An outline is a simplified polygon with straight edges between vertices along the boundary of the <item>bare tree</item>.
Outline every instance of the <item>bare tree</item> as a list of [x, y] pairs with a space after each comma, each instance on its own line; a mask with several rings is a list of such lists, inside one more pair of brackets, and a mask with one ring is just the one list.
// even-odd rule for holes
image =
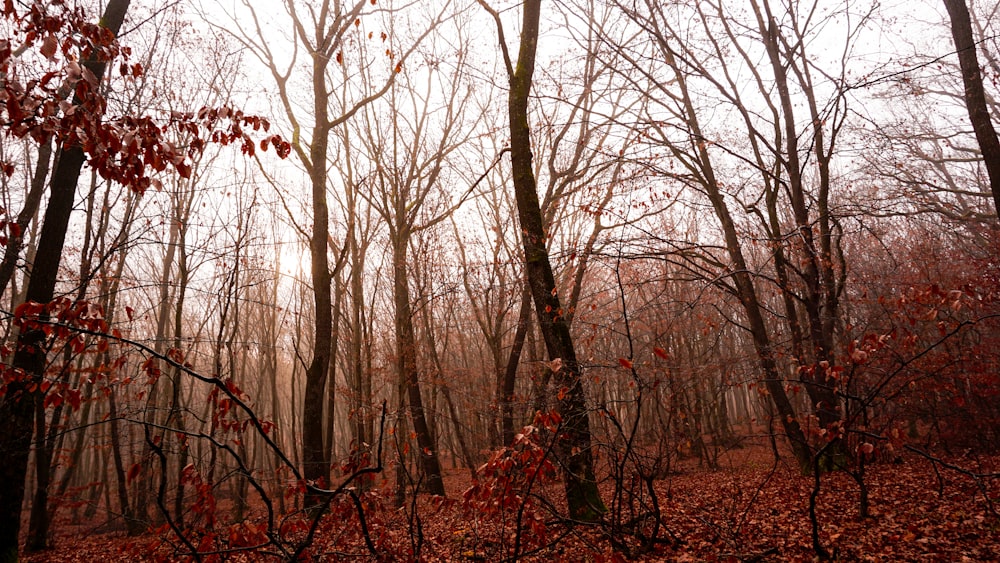
[[[408, 66], [399, 69], [400, 78], [384, 100], [385, 108], [374, 105], [365, 115], [366, 129], [360, 136], [367, 149], [372, 169], [370, 202], [385, 221], [391, 251], [396, 352], [396, 364], [417, 444], [427, 490], [433, 494], [444, 495], [437, 449], [427, 417], [421, 385], [410, 278], [409, 253], [412, 235], [431, 228], [445, 220], [469, 193], [461, 194], [453, 202], [444, 190], [453, 179], [448, 176], [446, 165], [451, 154], [475, 132], [476, 119], [468, 115], [464, 93], [467, 76], [467, 50], [459, 50], [448, 71], [434, 58], [424, 58], [420, 69], [412, 69]], [[383, 115], [392, 116], [391, 123], [379, 118]], [[459, 43], [465, 41], [459, 27]]]
[[586, 400], [581, 373], [568, 323], [556, 289], [555, 280], [546, 244], [547, 239], [532, 161], [531, 130], [528, 121], [528, 104], [535, 64], [541, 14], [541, 0], [529, 0], [523, 4], [519, 48], [516, 62], [510, 57], [503, 28], [498, 14], [484, 2], [480, 3], [493, 17], [497, 25], [499, 45], [504, 59], [510, 83], [508, 103], [512, 174], [523, 248], [527, 282], [530, 287], [538, 320], [550, 360], [559, 364], [554, 370], [555, 381], [561, 387], [558, 404], [564, 430], [557, 446], [565, 477], [566, 496], [571, 517], [585, 521], [594, 521], [606, 510], [597, 487]]

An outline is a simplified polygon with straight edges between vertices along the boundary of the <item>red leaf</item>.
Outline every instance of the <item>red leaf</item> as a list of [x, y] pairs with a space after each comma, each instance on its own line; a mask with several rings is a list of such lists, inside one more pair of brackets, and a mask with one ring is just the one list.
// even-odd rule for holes
[[141, 471], [141, 465], [137, 463], [132, 465], [128, 472], [126, 479], [127, 483], [131, 483], [139, 474]]
[[38, 314], [38, 313], [45, 308], [39, 303], [32, 301], [27, 301], [18, 306], [15, 310], [15, 314], [14, 315], [16, 319], [22, 319], [28, 316], [33, 316]]
[[50, 34], [46, 36], [40, 50], [41, 54], [50, 60], [54, 58], [58, 48], [58, 41], [55, 36]]
[[46, 396], [43, 402], [43, 409], [47, 409], [51, 406], [53, 407], [57, 407], [63, 402], [63, 398], [61, 394], [57, 393], [53, 393]]
[[668, 360], [669, 358], [669, 354], [662, 348], [658, 347], [654, 347], [653, 350], [654, 354], [660, 358], [664, 360]]
[[81, 405], [81, 391], [76, 389], [69, 389], [64, 395], [65, 400], [69, 403], [73, 410], [75, 411], [79, 409]]
[[619, 358], [618, 361], [621, 366], [626, 369], [633, 369], [633, 363], [629, 360], [625, 358]]

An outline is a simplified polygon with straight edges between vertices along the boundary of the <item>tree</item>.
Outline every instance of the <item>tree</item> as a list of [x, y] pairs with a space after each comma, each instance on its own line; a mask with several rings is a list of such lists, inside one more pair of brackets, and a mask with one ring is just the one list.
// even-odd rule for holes
[[[13, 364], [17, 379], [8, 382], [0, 406], [0, 423], [8, 430], [0, 441], [0, 457], [7, 460], [0, 476], [7, 485], [0, 490], [0, 561], [17, 561], [20, 516], [33, 428], [33, 410], [41, 377], [45, 370], [44, 332], [36, 330], [23, 333], [19, 336]], [[77, 183], [86, 155], [80, 142], [67, 143], [60, 147], [50, 187], [50, 201], [46, 210], [35, 261], [28, 284], [26, 296], [27, 300], [46, 304], [53, 298], [64, 240], [74, 200]], [[110, 37], [116, 35], [124, 20], [130, 0], [110, 0], [101, 20]], [[94, 88], [103, 75], [108, 61], [94, 52], [84, 65], [94, 77]], [[13, 7], [5, 8], [5, 16], [12, 17]], [[75, 98], [78, 106], [83, 100]]]
[[993, 125], [987, 104], [985, 91], [974, 39], [970, 14], [965, 0], [943, 0], [951, 21], [951, 30], [959, 61], [964, 88], [964, 96], [969, 118], [981, 151], [983, 161], [987, 171], [996, 214], [1000, 219], [1000, 140]]
[[512, 174], [524, 255], [526, 279], [531, 291], [536, 313], [549, 358], [555, 364], [553, 377], [560, 389], [557, 403], [562, 422], [557, 448], [565, 479], [566, 497], [571, 518], [593, 522], [606, 510], [597, 487], [586, 398], [576, 354], [565, 311], [561, 307], [546, 243], [547, 235], [542, 215], [532, 163], [531, 130], [528, 121], [528, 104], [536, 58], [541, 10], [541, 0], [527, 0], [522, 9], [522, 24], [516, 67], [510, 56], [498, 13], [482, 1], [483, 7], [491, 13], [497, 25], [499, 42], [510, 82], [508, 103]]
[[[16, 560], [21, 507], [33, 427], [33, 414], [38, 395], [44, 393], [49, 333], [44, 327], [49, 311], [67, 311], [65, 300], [52, 304], [67, 231], [82, 165], [87, 161], [96, 174], [140, 193], [160, 182], [150, 174], [172, 168], [184, 177], [191, 173], [187, 158], [203, 149], [207, 142], [198, 135], [210, 130], [210, 140], [222, 144], [238, 144], [245, 153], [253, 153], [257, 144], [246, 131], [268, 129], [267, 121], [231, 109], [173, 113], [165, 126], [148, 116], [128, 115], [105, 120], [105, 99], [98, 91], [108, 63], [120, 58], [122, 73], [141, 76], [142, 67], [127, 64], [128, 51], [120, 49], [115, 39], [129, 5], [129, 0], [110, 0], [99, 25], [88, 22], [83, 11], [61, 5], [48, 11], [36, 3], [23, 15], [8, 1], [1, 12], [15, 30], [6, 44], [21, 40], [22, 44], [6, 52], [0, 62], [7, 77], [21, 64], [31, 64], [19, 58], [29, 49], [48, 60], [65, 65], [24, 86], [10, 79], [2, 84], [7, 101], [5, 132], [12, 137], [56, 142], [57, 160], [50, 185], [50, 196], [28, 285], [24, 309], [17, 316], [21, 324], [12, 365], [5, 369], [0, 420], [8, 430], [0, 439], [0, 453], [7, 461], [1, 475], [9, 485], [0, 491], [0, 560]], [[190, 146], [180, 149], [165, 139], [167, 131], [188, 131], [196, 135]], [[280, 137], [271, 136], [262, 145], [273, 145], [281, 155], [286, 147]], [[64, 86], [74, 93], [72, 103], [64, 102]], [[99, 317], [95, 326], [107, 330], [108, 323]], [[216, 129], [220, 122], [229, 123], [226, 130]], [[41, 319], [41, 325], [27, 319], [30, 315]], [[76, 63], [79, 48], [84, 64]]]
[[[462, 194], [453, 204], [443, 192], [452, 179], [447, 174], [449, 157], [471, 137], [478, 123], [475, 118], [467, 124], [466, 98], [462, 98], [463, 84], [468, 79], [467, 50], [460, 49], [457, 57], [446, 65], [441, 61], [425, 59], [426, 68], [396, 67], [399, 78], [382, 103], [374, 104], [366, 114], [367, 128], [359, 136], [366, 147], [371, 167], [371, 204], [385, 221], [391, 254], [396, 363], [412, 428], [417, 442], [420, 461], [428, 492], [438, 495], [445, 495], [437, 449], [421, 391], [420, 371], [411, 285], [410, 248], [414, 235], [440, 224], [465, 200], [469, 193]], [[460, 29], [457, 36], [461, 45], [465, 42]], [[392, 116], [388, 122], [379, 116]]]
[[[334, 129], [350, 119], [360, 110], [389, 91], [397, 76], [392, 67], [399, 68], [416, 45], [392, 56], [382, 84], [340, 108], [334, 107], [332, 65], [352, 64], [345, 37], [361, 24], [367, 2], [363, 0], [344, 5], [337, 1], [323, 0], [317, 8], [294, 0], [285, 0], [283, 7], [288, 13], [296, 48], [287, 64], [282, 62], [266, 39], [257, 10], [247, 3], [254, 26], [252, 33], [241, 30], [234, 34], [268, 69], [277, 87], [280, 102], [292, 129], [291, 146], [308, 175], [311, 188], [312, 225], [309, 229], [311, 276], [314, 300], [313, 352], [306, 373], [302, 422], [303, 463], [306, 480], [317, 484], [328, 482], [331, 462], [324, 440], [324, 412], [328, 403], [327, 386], [332, 384], [330, 377], [334, 344], [334, 304], [332, 284], [336, 272], [345, 266], [350, 244], [337, 249], [331, 232], [328, 197], [330, 136]], [[292, 78], [299, 63], [297, 59], [299, 45], [306, 51], [309, 63], [305, 75], [309, 83], [311, 124], [307, 139], [303, 135], [307, 121], [297, 108], [297, 83]], [[331, 268], [328, 250], [337, 252], [336, 264]], [[309, 504], [317, 504], [320, 499], [311, 496]], [[352, 61], [361, 67], [367, 61]], [[327, 412], [326, 419], [334, 414]]]

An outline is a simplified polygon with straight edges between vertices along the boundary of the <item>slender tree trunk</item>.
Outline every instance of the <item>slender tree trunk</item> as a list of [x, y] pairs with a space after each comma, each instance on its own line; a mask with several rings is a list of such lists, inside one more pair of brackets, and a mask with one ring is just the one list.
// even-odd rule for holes
[[509, 108], [512, 172], [525, 261], [526, 274], [542, 333], [550, 359], [561, 360], [562, 367], [553, 375], [561, 389], [557, 404], [563, 420], [557, 450], [564, 468], [565, 490], [571, 518], [587, 521], [597, 520], [606, 509], [596, 484], [588, 414], [581, 374], [569, 328], [556, 291], [555, 281], [546, 245], [546, 235], [533, 171], [528, 106], [536, 53], [540, 18], [540, 0], [528, 0], [524, 3], [520, 45], [516, 66], [510, 76]]
[[397, 453], [397, 465], [395, 473], [395, 487], [393, 495], [393, 506], [397, 508], [404, 507], [408, 482], [407, 474], [409, 470], [408, 465], [410, 437], [407, 423], [408, 419], [405, 412], [407, 403], [407, 387], [404, 375], [399, 372], [396, 385], [397, 413], [394, 429], [394, 436]]
[[137, 519], [129, 501], [128, 490], [128, 477], [126, 473], [121, 442], [119, 414], [117, 406], [116, 391], [113, 387], [108, 395], [109, 405], [109, 416], [112, 452], [115, 471], [116, 492], [120, 511], [125, 523], [128, 536], [132, 537], [140, 534], [144, 529], [144, 523]]
[[515, 433], [513, 417], [513, 400], [516, 382], [516, 377], [520, 360], [530, 323], [531, 308], [532, 302], [530, 287], [525, 283], [523, 289], [516, 330], [510, 351], [504, 374], [501, 400], [502, 436], [504, 445], [510, 445], [513, 441]]
[[[351, 319], [350, 360], [349, 377], [354, 395], [352, 407], [354, 442], [354, 463], [359, 467], [366, 463], [366, 457], [370, 452], [373, 438], [371, 430], [371, 410], [370, 383], [367, 379], [364, 367], [363, 347], [364, 337], [363, 319], [364, 297], [363, 272], [364, 250], [358, 242], [358, 233], [355, 218], [356, 213], [352, 200], [349, 206], [350, 251], [351, 267], [350, 279], [351, 293]], [[359, 487], [366, 490], [373, 480], [366, 475], [359, 481]]]
[[[177, 222], [182, 225], [177, 237], [177, 292], [173, 320], [173, 336], [172, 347], [181, 350], [184, 333], [183, 322], [187, 288], [189, 283], [190, 273], [188, 262], [188, 249], [186, 245], [187, 221], [192, 200], [188, 199], [182, 215], [178, 217]], [[185, 428], [185, 422], [181, 410], [181, 388], [182, 378], [179, 370], [173, 368], [170, 379], [171, 387], [170, 405], [166, 422], [168, 428], [172, 426], [183, 432]], [[183, 526], [184, 518], [183, 504], [185, 491], [183, 471], [187, 464], [188, 450], [186, 445], [178, 443], [179, 455], [177, 466], [177, 475], [173, 506], [175, 523]], [[149, 494], [143, 490], [140, 497], [144, 505], [137, 508], [145, 513], [146, 509], [145, 504]], [[147, 458], [152, 452], [146, 451]]]
[[438, 455], [427, 421], [421, 393], [416, 356], [416, 340], [410, 300], [407, 254], [408, 245], [406, 233], [397, 233], [397, 238], [393, 242], [393, 258], [397, 365], [406, 387], [406, 394], [410, 417], [419, 450], [417, 453], [420, 460], [427, 491], [435, 495], [445, 495]]
[[[44, 549], [48, 546], [49, 522], [48, 517], [48, 489], [51, 478], [52, 449], [46, 439], [46, 418], [43, 395], [39, 394], [36, 398], [35, 428], [35, 435], [39, 437], [35, 450], [35, 475], [36, 487], [29, 518], [29, 528], [26, 549], [30, 551], [36, 551]], [[52, 426], [56, 424], [58, 412], [54, 414]]]
[[324, 458], [331, 462], [334, 458], [333, 451], [335, 446], [336, 378], [336, 361], [340, 338], [340, 327], [339, 318], [345, 290], [341, 278], [339, 269], [337, 279], [333, 281], [336, 288], [334, 292], [333, 314], [331, 340], [330, 365], [326, 394], [327, 398], [326, 413], [327, 420], [326, 429], [326, 436], [324, 446]]
[[21, 211], [17, 218], [18, 233], [9, 236], [0, 267], [0, 295], [5, 291], [13, 276], [24, 239], [23, 235], [27, 230], [28, 225], [36, 215], [43, 195], [52, 161], [52, 141], [39, 144], [35, 171]]

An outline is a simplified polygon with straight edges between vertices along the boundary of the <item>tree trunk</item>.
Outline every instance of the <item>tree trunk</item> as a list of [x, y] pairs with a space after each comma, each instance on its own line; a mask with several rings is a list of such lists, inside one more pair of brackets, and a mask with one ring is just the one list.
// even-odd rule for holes
[[[0, 408], [0, 428], [6, 429], [0, 436], [0, 458], [5, 462], [0, 470], [0, 481], [4, 484], [0, 489], [0, 562], [17, 561], [21, 506], [24, 495], [26, 474], [34, 423], [33, 414], [38, 385], [46, 365], [45, 336], [41, 331], [27, 331], [19, 336], [13, 364], [14, 369], [23, 370], [24, 376], [8, 384]], [[50, 188], [51, 193], [26, 294], [26, 300], [47, 304], [53, 297], [63, 248], [81, 169], [85, 158], [82, 147], [78, 144], [60, 149]], [[131, 0], [110, 0], [100, 22], [116, 36]], [[100, 82], [107, 64], [102, 61], [90, 60], [84, 63]]]
[[[176, 294], [172, 329], [173, 335], [172, 347], [180, 351], [184, 338], [184, 325], [183, 325], [186, 296], [191, 274], [188, 260], [189, 256], [186, 238], [191, 207], [193, 200], [190, 196], [182, 204], [178, 203], [176, 223], [179, 227], [176, 238], [176, 255], [177, 265]], [[176, 425], [177, 430], [184, 431], [185, 425], [180, 397], [182, 379], [179, 370], [173, 369], [170, 376], [171, 394], [166, 426]], [[180, 526], [184, 521], [183, 505], [185, 493], [185, 480], [183, 476], [183, 469], [187, 464], [188, 450], [186, 445], [178, 443], [179, 457], [177, 465], [177, 484], [174, 494], [173, 506], [175, 522]], [[140, 499], [145, 503], [148, 498], [148, 493], [142, 490]], [[136, 509], [146, 514], [146, 508], [144, 504]], [[147, 444], [146, 460], [152, 454]], [[167, 281], [166, 275], [162, 280]], [[165, 269], [169, 265], [165, 263]]]
[[43, 194], [51, 164], [53, 150], [51, 141], [39, 145], [35, 170], [22, 209], [17, 218], [18, 232], [9, 236], [0, 267], [0, 295], [5, 291], [13, 276], [24, 239], [23, 235], [32, 219], [36, 216]]
[[[306, 372], [302, 420], [302, 445], [304, 478], [322, 487], [328, 486], [330, 463], [325, 456], [323, 436], [323, 413], [326, 400], [325, 389], [329, 371], [332, 342], [332, 281], [327, 252], [327, 240], [329, 236], [329, 217], [326, 192], [326, 138], [321, 139], [314, 139], [311, 149], [313, 161], [312, 179], [313, 225], [310, 242], [311, 272], [314, 297], [315, 322], [314, 327], [313, 358]], [[320, 500], [310, 496], [305, 506], [317, 504]]]
[[331, 465], [334, 458], [333, 452], [335, 447], [336, 421], [335, 415], [336, 411], [336, 361], [340, 338], [340, 328], [339, 319], [345, 290], [339, 268], [334, 283], [335, 287], [332, 314], [332, 322], [330, 360], [330, 365], [328, 377], [326, 395], [327, 399], [326, 412], [326, 433], [324, 445], [324, 457]]
[[950, 17], [952, 33], [960, 65], [965, 90], [964, 95], [969, 115], [982, 155], [989, 178], [996, 213], [1000, 218], [1000, 141], [991, 121], [987, 106], [984, 86], [977, 55], [972, 29], [970, 13], [964, 0], [943, 0]]
[[[363, 276], [364, 252], [358, 241], [357, 227], [353, 219], [355, 212], [352, 204], [350, 211], [349, 225], [351, 268], [351, 316], [350, 373], [349, 377], [354, 395], [353, 408], [354, 434], [354, 462], [359, 468], [363, 464], [367, 464], [365, 457], [372, 447], [373, 433], [371, 411], [370, 383], [364, 369], [363, 346], [363, 321], [364, 293]], [[364, 490], [370, 486], [372, 479], [365, 475], [359, 482], [358, 486]]]
[[[46, 418], [44, 404], [44, 396], [40, 394], [36, 396], [35, 435], [39, 437], [35, 450], [35, 475], [36, 487], [29, 518], [29, 528], [26, 549], [30, 551], [38, 551], [48, 547], [49, 524], [47, 507], [48, 503], [48, 488], [51, 480], [52, 458], [53, 453], [50, 442], [43, 438], [46, 434]], [[52, 427], [55, 427], [57, 418], [53, 417]]]
[[516, 66], [511, 73], [508, 105], [511, 140], [512, 172], [525, 261], [526, 273], [542, 334], [550, 360], [561, 359], [562, 367], [553, 375], [561, 389], [557, 404], [563, 420], [557, 448], [564, 470], [566, 496], [571, 518], [595, 522], [606, 509], [599, 492], [595, 478], [588, 414], [580, 370], [569, 328], [556, 291], [555, 281], [546, 245], [546, 234], [537, 193], [537, 186], [533, 171], [530, 132], [528, 121], [528, 103], [535, 61], [540, 17], [540, 0], [528, 0], [524, 3], [520, 45]]
[[127, 533], [129, 537], [137, 536], [144, 531], [145, 525], [136, 517], [128, 496], [128, 476], [126, 472], [121, 443], [119, 413], [117, 407], [116, 390], [112, 388], [108, 394], [109, 406], [109, 417], [112, 453], [115, 469], [116, 492], [120, 510], [126, 526]]
[[513, 398], [515, 389], [517, 372], [520, 361], [530, 322], [531, 306], [532, 302], [530, 288], [526, 283], [524, 286], [515, 334], [504, 373], [501, 400], [501, 420], [503, 445], [508, 446], [513, 442], [515, 433], [513, 417]]
[[416, 360], [416, 340], [410, 303], [409, 280], [407, 269], [407, 241], [409, 237], [404, 233], [397, 233], [393, 251], [394, 289], [397, 365], [406, 387], [406, 394], [410, 417], [419, 450], [418, 453], [428, 493], [445, 496], [438, 455], [426, 419], [420, 387], [419, 376]]

